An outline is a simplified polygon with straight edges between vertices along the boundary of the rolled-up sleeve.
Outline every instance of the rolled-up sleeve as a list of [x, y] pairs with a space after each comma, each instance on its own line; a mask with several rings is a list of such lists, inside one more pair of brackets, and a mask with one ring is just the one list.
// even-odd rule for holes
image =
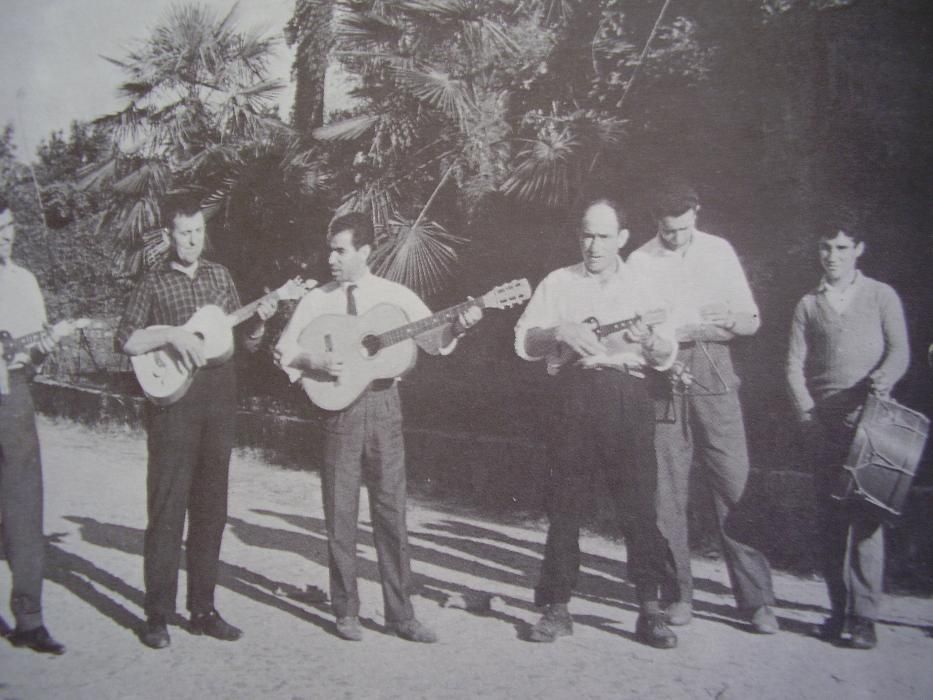
[[279, 366], [288, 376], [290, 381], [294, 382], [301, 378], [302, 374], [300, 370], [289, 366], [302, 349], [298, 342], [299, 337], [301, 333], [313, 319], [315, 315], [315, 302], [319, 294], [315, 289], [301, 299], [295, 309], [291, 318], [282, 333], [275, 347], [275, 353]]
[[528, 331], [534, 328], [550, 328], [558, 323], [553, 310], [554, 306], [552, 301], [554, 280], [553, 273], [541, 282], [532, 297], [518, 321], [515, 327], [515, 338], [514, 345], [516, 354], [523, 359], [531, 361], [541, 360], [543, 356], [534, 356], [529, 354], [526, 349], [526, 340]]

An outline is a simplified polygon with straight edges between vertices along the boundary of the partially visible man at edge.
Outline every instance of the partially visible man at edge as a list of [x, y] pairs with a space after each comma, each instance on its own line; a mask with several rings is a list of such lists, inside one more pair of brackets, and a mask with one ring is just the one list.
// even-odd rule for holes
[[728, 526], [729, 515], [745, 491], [750, 468], [743, 417], [738, 393], [740, 381], [733, 368], [729, 343], [736, 337], [754, 335], [760, 324], [758, 309], [735, 251], [726, 240], [695, 228], [700, 205], [696, 190], [679, 182], [659, 190], [653, 212], [658, 225], [658, 234], [630, 255], [628, 263], [645, 277], [673, 315], [679, 343], [678, 361], [669, 378], [656, 384], [657, 423], [655, 437], [659, 468], [658, 485], [658, 509], [660, 529], [670, 543], [678, 575], [666, 593], [668, 623], [681, 626], [691, 622], [693, 588], [687, 519], [690, 477], [695, 460], [712, 492], [718, 528], [724, 557], [739, 611], [757, 633], [770, 634], [778, 632], [770, 567], [763, 553], [736, 539]]
[[[27, 647], [40, 653], [63, 654], [66, 648], [52, 638], [43, 623], [41, 598], [45, 556], [45, 540], [43, 534], [43, 486], [41, 456], [30, 386], [35, 370], [53, 346], [55, 338], [47, 337], [29, 353], [19, 353], [7, 364], [0, 353], [0, 512], [4, 551], [12, 574], [11, 607], [17, 626], [6, 637], [16, 647]], [[32, 273], [13, 262], [11, 257], [16, 231], [16, 222], [5, 199], [0, 199], [0, 330], [5, 330], [15, 339], [45, 329], [46, 311], [41, 291]]]
[[658, 603], [660, 586], [673, 575], [669, 549], [658, 528], [655, 508], [657, 467], [654, 449], [654, 413], [645, 375], [651, 369], [665, 370], [675, 359], [676, 345], [670, 323], [654, 329], [637, 325], [630, 331], [608, 336], [601, 342], [586, 319], [593, 317], [605, 325], [646, 314], [656, 308], [642, 281], [619, 257], [629, 235], [621, 209], [609, 200], [596, 200], [586, 207], [574, 235], [578, 238], [582, 262], [553, 271], [541, 282], [515, 328], [515, 350], [520, 357], [531, 361], [559, 356], [567, 347], [575, 353], [576, 361], [564, 365], [553, 380], [557, 414], [557, 430], [550, 447], [547, 491], [548, 535], [534, 601], [544, 612], [530, 634], [531, 641], [548, 642], [573, 633], [573, 622], [568, 606], [580, 569], [579, 531], [592, 499], [595, 478], [602, 475], [611, 492], [626, 541], [628, 574], [635, 585], [640, 609], [635, 634], [642, 643], [665, 650], [676, 646], [677, 638], [665, 622]]
[[[145, 274], [130, 297], [115, 336], [116, 346], [131, 357], [171, 345], [195, 373], [190, 387], [182, 398], [167, 406], [148, 405], [147, 526], [144, 543], [145, 612], [147, 621], [139, 636], [144, 645], [158, 649], [171, 644], [167, 626], [175, 611], [182, 538], [187, 511], [187, 607], [191, 614], [189, 630], [196, 635], [206, 635], [226, 641], [237, 641], [243, 632], [223, 619], [213, 605], [222, 536], [227, 517], [229, 463], [234, 437], [237, 402], [236, 374], [232, 359], [215, 366], [206, 366], [202, 338], [181, 327], [199, 308], [212, 303], [230, 314], [242, 305], [228, 268], [202, 258], [205, 242], [205, 221], [198, 199], [187, 193], [167, 197], [160, 212], [170, 228], [170, 257]], [[264, 321], [275, 313], [275, 302], [262, 302], [257, 311], [258, 320], [245, 323], [239, 334], [246, 349], [256, 350], [265, 330]]]
[[[406, 521], [406, 477], [401, 405], [396, 379], [375, 380], [353, 404], [341, 410], [324, 412], [322, 487], [328, 541], [331, 602], [337, 635], [348, 641], [361, 641], [363, 634], [360, 618], [356, 551], [360, 482], [367, 484], [384, 604], [384, 615], [388, 631], [408, 641], [433, 644], [437, 639], [435, 632], [416, 618], [410, 598], [411, 578]], [[412, 289], [370, 273], [369, 262], [376, 241], [370, 215], [354, 212], [334, 219], [328, 227], [329, 263], [334, 281], [310, 291], [298, 304], [276, 347], [277, 361], [292, 381], [300, 381], [303, 372], [325, 372], [339, 380], [346, 368], [338, 353], [328, 353], [318, 360], [298, 344], [300, 333], [321, 314], [363, 315], [379, 303], [388, 303], [402, 309], [410, 322], [431, 316], [430, 310]], [[473, 306], [454, 321], [415, 337], [416, 344], [430, 354], [447, 354], [454, 349], [457, 338], [482, 318], [482, 310]]]
[[853, 648], [870, 649], [877, 645], [875, 625], [883, 595], [884, 535], [879, 513], [866, 505], [842, 503], [831, 497], [854, 437], [856, 425], [868, 393], [885, 397], [907, 371], [910, 356], [906, 323], [900, 298], [890, 286], [861, 274], [856, 266], [866, 247], [856, 225], [833, 220], [819, 230], [818, 255], [824, 274], [819, 284], [798, 302], [791, 327], [786, 376], [804, 440], [814, 461], [814, 483], [817, 500], [819, 530], [816, 536], [822, 546], [822, 568], [830, 599], [831, 613], [818, 632], [824, 639], [838, 643], [847, 629]]

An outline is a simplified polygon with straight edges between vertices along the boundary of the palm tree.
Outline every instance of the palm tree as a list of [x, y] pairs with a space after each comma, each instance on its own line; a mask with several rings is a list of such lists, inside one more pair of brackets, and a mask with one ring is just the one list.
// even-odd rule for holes
[[191, 187], [218, 194], [236, 178], [231, 173], [241, 170], [258, 147], [281, 141], [290, 131], [275, 113], [274, 98], [284, 85], [268, 77], [268, 62], [275, 45], [274, 39], [238, 29], [235, 22], [236, 4], [224, 16], [198, 3], [174, 6], [158, 26], [121, 59], [106, 58], [123, 70], [127, 77], [118, 92], [127, 102], [120, 111], [99, 118], [96, 123], [108, 129], [113, 143], [108, 158], [96, 164], [84, 177], [83, 186], [106, 188], [114, 198], [102, 225], [116, 229], [118, 249], [122, 254], [138, 248], [142, 234], [160, 225], [158, 198], [171, 189]]

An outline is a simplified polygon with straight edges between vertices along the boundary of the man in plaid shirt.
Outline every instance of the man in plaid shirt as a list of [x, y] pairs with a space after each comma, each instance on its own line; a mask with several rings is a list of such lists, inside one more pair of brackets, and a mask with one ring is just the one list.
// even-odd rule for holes
[[[237, 394], [234, 364], [230, 361], [207, 367], [202, 337], [180, 327], [201, 307], [214, 304], [230, 314], [241, 306], [231, 274], [224, 266], [202, 259], [206, 224], [198, 201], [188, 195], [169, 198], [161, 210], [165, 221], [170, 222], [171, 248], [169, 258], [146, 273], [130, 297], [114, 341], [129, 356], [142, 354], [167, 346], [173, 346], [189, 369], [199, 369], [184, 397], [167, 406], [149, 405], [147, 494], [148, 518], [144, 547], [145, 611], [148, 620], [139, 638], [151, 648], [165, 648], [170, 642], [166, 621], [174, 615], [184, 520], [188, 512], [187, 565], [188, 579], [187, 606], [191, 614], [190, 632], [229, 641], [240, 639], [242, 631], [225, 621], [213, 606], [222, 534], [226, 522], [229, 462], [234, 435]], [[264, 302], [257, 311], [258, 321], [247, 329], [244, 344], [248, 350], [255, 350], [265, 330], [264, 321], [275, 313], [275, 302]]]

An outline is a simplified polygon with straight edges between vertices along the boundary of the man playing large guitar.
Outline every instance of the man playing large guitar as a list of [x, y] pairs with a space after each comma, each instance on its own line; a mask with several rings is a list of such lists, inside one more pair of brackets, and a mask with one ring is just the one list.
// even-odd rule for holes
[[[436, 641], [435, 633], [416, 619], [409, 596], [410, 572], [405, 519], [406, 497], [405, 461], [399, 396], [394, 378], [373, 381], [359, 399], [341, 410], [327, 412], [323, 434], [322, 490], [329, 547], [331, 604], [336, 617], [336, 631], [342, 638], [356, 642], [362, 637], [359, 619], [360, 604], [356, 578], [356, 547], [360, 481], [364, 479], [369, 490], [375, 542], [383, 588], [386, 622], [390, 631], [406, 640], [429, 643]], [[370, 216], [354, 213], [336, 218], [329, 226], [330, 266], [334, 281], [310, 292], [298, 305], [276, 348], [279, 363], [294, 382], [305, 374], [330, 376], [336, 383], [347, 380], [350, 363], [337, 352], [309, 353], [298, 343], [303, 330], [317, 318], [325, 314], [363, 315], [382, 302], [401, 310], [410, 322], [429, 317], [431, 312], [416, 294], [404, 286], [371, 274], [367, 263], [375, 241]], [[472, 304], [451, 321], [414, 338], [418, 345], [429, 353], [448, 354], [453, 348], [457, 337], [482, 318], [482, 310]]]
[[[242, 306], [232, 278], [226, 267], [201, 258], [205, 240], [205, 224], [199, 201], [188, 194], [168, 197], [160, 213], [170, 227], [171, 257], [145, 274], [130, 297], [115, 337], [116, 346], [132, 357], [169, 346], [191, 369], [198, 368], [186, 393], [171, 405], [149, 405], [147, 486], [148, 520], [144, 544], [145, 612], [148, 620], [139, 637], [150, 648], [164, 648], [170, 643], [166, 622], [175, 612], [182, 535], [187, 511], [189, 520], [187, 542], [188, 608], [191, 614], [191, 632], [229, 641], [237, 640], [243, 632], [221, 618], [213, 604], [222, 534], [226, 523], [229, 462], [233, 440], [237, 399], [236, 378], [232, 361], [208, 365], [204, 337], [183, 326], [201, 308], [212, 304], [230, 315]], [[264, 332], [264, 321], [276, 311], [274, 298], [257, 306], [258, 323], [248, 324], [242, 341], [248, 350], [256, 349]]]
[[3, 547], [12, 575], [11, 607], [17, 627], [6, 637], [14, 646], [30, 648], [41, 653], [62, 654], [66, 648], [51, 637], [43, 624], [41, 601], [45, 548], [43, 533], [43, 488], [41, 459], [33, 405], [29, 384], [33, 369], [53, 346], [57, 333], [42, 334], [46, 319], [44, 300], [35, 277], [27, 270], [14, 263], [11, 256], [15, 235], [15, 220], [5, 201], [0, 201], [0, 329], [14, 338], [38, 334], [36, 344], [12, 343], [8, 359], [0, 355], [0, 514], [2, 518]]

